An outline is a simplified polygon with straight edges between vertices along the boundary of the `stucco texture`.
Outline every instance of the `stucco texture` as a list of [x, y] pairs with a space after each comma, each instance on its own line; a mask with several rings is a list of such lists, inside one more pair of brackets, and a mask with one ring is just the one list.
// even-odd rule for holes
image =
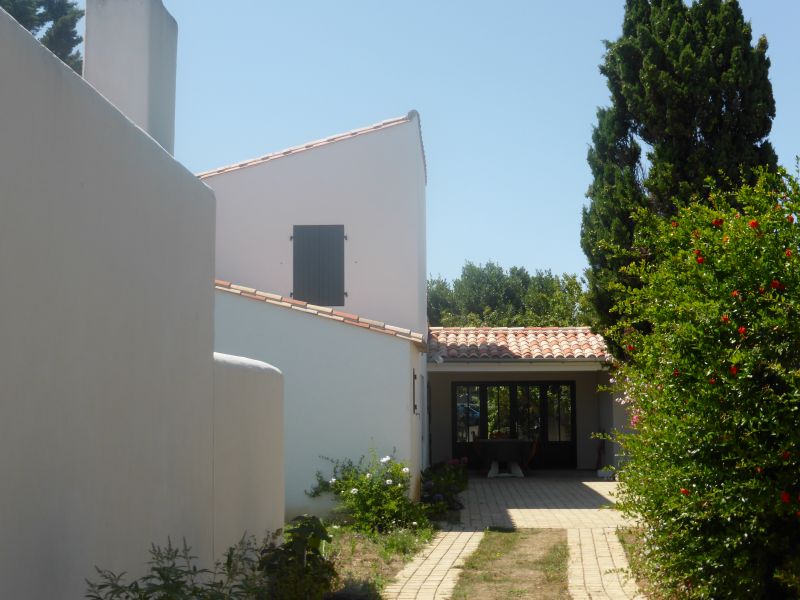
[[81, 598], [95, 565], [137, 573], [143, 568], [150, 543], [185, 537], [202, 562], [208, 565], [212, 552], [212, 401], [214, 200], [212, 192], [0, 10], [0, 279], [3, 283], [0, 316], [0, 532], [0, 595], [9, 598]]
[[373, 131], [204, 178], [217, 195], [217, 278], [288, 297], [293, 293], [293, 245], [291, 239], [294, 225], [343, 225], [347, 238], [344, 251], [345, 311], [422, 333], [426, 333], [425, 198], [425, 170], [418, 116], [414, 112], [409, 120]]
[[420, 404], [414, 412], [414, 399], [422, 399], [422, 378], [412, 378], [419, 365], [420, 350], [411, 342], [280, 306], [275, 306], [219, 291], [216, 298], [215, 315], [216, 351], [250, 356], [274, 364], [284, 374], [284, 441], [287, 519], [303, 513], [323, 515], [331, 509], [330, 501], [310, 498], [304, 493], [314, 485], [316, 472], [330, 473], [330, 464], [321, 457], [358, 459], [373, 449], [380, 455], [390, 454], [409, 462], [413, 474], [420, 473]]

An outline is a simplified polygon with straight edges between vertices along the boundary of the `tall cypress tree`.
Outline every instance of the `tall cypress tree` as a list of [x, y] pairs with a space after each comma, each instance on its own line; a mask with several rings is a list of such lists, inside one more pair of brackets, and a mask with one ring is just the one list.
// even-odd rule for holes
[[699, 0], [688, 6], [681, 0], [626, 0], [622, 36], [614, 42], [606, 42], [606, 53], [600, 71], [607, 78], [612, 107], [599, 109], [588, 157], [593, 179], [587, 194], [591, 202], [583, 212], [581, 243], [589, 263], [587, 274], [590, 298], [602, 327], [617, 321], [609, 311], [619, 296], [613, 285], [636, 283], [622, 279], [619, 268], [635, 257], [631, 246], [635, 232], [631, 213], [641, 206], [666, 217], [674, 213], [679, 206], [705, 196], [705, 179], [709, 176], [733, 187], [752, 179], [751, 168], [758, 166], [777, 167], [777, 157], [767, 138], [776, 111], [768, 74], [767, 39], [762, 36], [754, 46], [750, 24], [745, 20], [737, 0]]
[[47, 48], [79, 74], [82, 69], [82, 58], [80, 52], [74, 49], [81, 43], [82, 37], [77, 34], [77, 23], [83, 17], [84, 11], [78, 8], [74, 1], [66, 0], [0, 0], [0, 8], [4, 9], [24, 27], [37, 37]]

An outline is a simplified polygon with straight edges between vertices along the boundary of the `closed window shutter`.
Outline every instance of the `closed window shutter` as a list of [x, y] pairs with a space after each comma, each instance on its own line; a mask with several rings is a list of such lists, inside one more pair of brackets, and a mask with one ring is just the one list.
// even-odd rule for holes
[[293, 298], [325, 306], [344, 306], [344, 225], [295, 225], [293, 229], [294, 256], [293, 261]]

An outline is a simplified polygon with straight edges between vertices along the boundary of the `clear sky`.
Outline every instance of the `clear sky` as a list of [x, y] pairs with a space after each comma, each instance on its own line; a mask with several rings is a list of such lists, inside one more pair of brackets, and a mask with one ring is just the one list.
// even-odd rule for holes
[[[585, 160], [597, 107], [608, 104], [608, 90], [597, 68], [603, 57], [603, 39], [616, 39], [621, 31], [624, 0], [498, 0], [481, 2], [464, 0], [226, 0], [163, 0], [179, 24], [176, 157], [195, 172], [229, 164], [418, 110], [421, 116], [428, 171], [427, 203], [428, 272], [450, 279], [458, 276], [465, 260], [580, 274], [587, 265], [579, 244], [581, 211], [591, 176]], [[800, 154], [800, 3], [796, 0], [740, 0], [755, 36], [766, 34], [770, 43], [771, 77], [777, 108], [771, 139], [782, 163], [793, 171], [796, 154]]]

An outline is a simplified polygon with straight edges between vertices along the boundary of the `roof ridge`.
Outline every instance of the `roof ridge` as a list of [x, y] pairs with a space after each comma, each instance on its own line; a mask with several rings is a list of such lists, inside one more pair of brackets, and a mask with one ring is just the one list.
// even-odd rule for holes
[[[198, 179], [202, 179], [256, 165], [287, 156], [365, 134], [370, 133], [415, 120], [419, 123], [419, 116], [416, 110], [412, 110], [404, 116], [389, 119], [364, 127], [358, 128], [295, 146], [229, 165], [206, 171], [197, 174]], [[423, 163], [424, 161], [424, 149], [423, 151]]]
[[272, 293], [266, 292], [220, 279], [215, 279], [214, 283], [215, 289], [221, 291], [297, 311], [340, 322], [367, 330], [381, 333], [409, 341], [423, 349], [427, 349], [427, 343], [426, 336], [421, 333], [412, 331], [407, 328], [398, 327], [342, 311], [329, 307], [321, 306]]

